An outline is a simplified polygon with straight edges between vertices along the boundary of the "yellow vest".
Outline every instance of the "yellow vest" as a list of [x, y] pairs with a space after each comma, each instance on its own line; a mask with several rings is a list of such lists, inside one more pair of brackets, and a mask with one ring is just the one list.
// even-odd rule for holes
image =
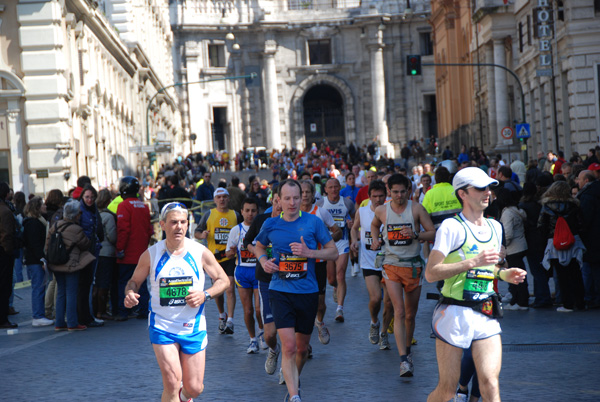
[[[207, 240], [207, 248], [214, 253], [225, 250], [229, 236], [229, 233], [232, 228], [237, 225], [237, 217], [235, 211], [230, 209], [228, 212], [222, 213], [215, 208], [210, 210], [210, 214], [206, 223], [209, 234]], [[227, 258], [218, 259], [218, 263], [227, 260]]]

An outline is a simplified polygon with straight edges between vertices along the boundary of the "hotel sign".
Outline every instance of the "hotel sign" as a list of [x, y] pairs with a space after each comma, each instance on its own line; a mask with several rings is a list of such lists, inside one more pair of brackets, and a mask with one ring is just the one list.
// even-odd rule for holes
[[552, 76], [552, 51], [551, 47], [552, 29], [550, 24], [552, 20], [552, 11], [550, 3], [550, 0], [538, 0], [538, 6], [534, 11], [537, 17], [537, 36], [539, 40], [540, 63], [539, 64], [540, 69], [537, 70], [537, 76]]

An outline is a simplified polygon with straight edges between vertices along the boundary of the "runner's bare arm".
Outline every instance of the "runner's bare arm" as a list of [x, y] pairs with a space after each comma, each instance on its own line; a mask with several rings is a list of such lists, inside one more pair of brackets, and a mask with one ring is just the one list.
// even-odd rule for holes
[[185, 299], [187, 304], [191, 307], [197, 307], [205, 302], [205, 298], [204, 291], [208, 292], [213, 298], [224, 293], [229, 286], [230, 282], [225, 272], [217, 261], [213, 254], [207, 248], [202, 254], [202, 265], [204, 270], [212, 280], [212, 285], [209, 289], [190, 290], [188, 295]]
[[436, 231], [430, 216], [422, 205], [413, 203], [414, 212], [416, 208], [417, 213], [412, 215], [417, 216], [418, 220], [418, 224], [424, 228], [424, 232], [420, 232], [418, 240], [423, 241], [434, 241]]
[[433, 250], [430, 254], [425, 272], [425, 279], [429, 282], [434, 282], [452, 277], [470, 269], [477, 267], [482, 267], [497, 264], [499, 253], [493, 250], [485, 250], [479, 253], [476, 257], [455, 263], [444, 264], [443, 262], [445, 258], [444, 254], [437, 250]]
[[302, 236], [300, 237], [301, 242], [295, 242], [290, 244], [290, 247], [294, 255], [310, 258], [327, 260], [331, 261], [335, 261], [339, 255], [334, 241], [332, 240], [325, 244], [322, 249], [318, 250], [309, 249], [304, 240]]
[[343, 233], [340, 228], [336, 225], [334, 223], [334, 225], [329, 228], [329, 229], [331, 232], [332, 240], [333, 238], [334, 242], [339, 240], [342, 238], [343, 234]]
[[360, 215], [357, 209], [356, 213], [353, 226], [352, 226], [350, 231], [351, 239], [351, 248], [354, 252], [358, 252], [359, 246], [360, 232], [359, 234], [360, 226]]
[[150, 271], [150, 254], [147, 249], [140, 257], [138, 263], [132, 276], [125, 288], [125, 296], [124, 303], [125, 307], [130, 308], [138, 304], [140, 295], [137, 293], [140, 287], [146, 279]]
[[258, 260], [261, 264], [265, 272], [271, 274], [279, 271], [279, 267], [275, 263], [275, 258], [268, 259], [266, 251], [266, 247], [257, 240], [254, 250]]
[[372, 241], [371, 246], [371, 250], [377, 250], [381, 246], [381, 242], [379, 237], [380, 233], [380, 228], [383, 223], [386, 219], [386, 205], [381, 205], [375, 209], [375, 215], [371, 223], [371, 235]]

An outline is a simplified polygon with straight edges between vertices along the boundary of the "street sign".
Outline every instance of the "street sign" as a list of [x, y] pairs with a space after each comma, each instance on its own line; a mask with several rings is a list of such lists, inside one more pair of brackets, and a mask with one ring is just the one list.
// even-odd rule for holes
[[530, 124], [526, 123], [522, 124], [517, 124], [516, 127], [516, 134], [517, 138], [521, 138], [525, 139], [531, 137], [530, 128]]
[[503, 139], [502, 141], [503, 145], [512, 145], [513, 142], [512, 139]]
[[521, 146], [521, 150], [524, 151], [528, 150], [527, 149], [527, 145], [523, 144]]
[[155, 146], [153, 145], [146, 145], [142, 146], [130, 146], [129, 148], [129, 152], [132, 153], [143, 153], [154, 152], [155, 150]]
[[500, 135], [501, 133], [502, 138], [508, 140], [512, 138], [514, 134], [514, 130], [510, 127], [507, 126], [502, 129]]
[[539, 77], [547, 77], [552, 76], [552, 70], [550, 69], [540, 69], [536, 70], [536, 76]]
[[49, 173], [48, 169], [44, 169], [42, 170], [36, 170], [36, 176], [38, 179], [41, 178], [47, 178], [49, 177]]

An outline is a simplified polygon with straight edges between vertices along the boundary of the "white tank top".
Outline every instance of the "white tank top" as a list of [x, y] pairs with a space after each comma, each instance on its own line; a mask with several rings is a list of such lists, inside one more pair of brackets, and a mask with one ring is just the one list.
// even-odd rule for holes
[[340, 197], [337, 203], [331, 203], [327, 197], [324, 197], [323, 207], [331, 214], [337, 226], [341, 229], [343, 234], [342, 239], [338, 240], [338, 241], [348, 240], [348, 233], [346, 225], [346, 218], [349, 214], [349, 211], [345, 204], [343, 197]]
[[255, 269], [257, 262], [256, 256], [243, 246], [243, 241], [249, 227], [243, 223], [237, 225], [239, 230], [239, 234], [237, 246], [237, 266]]
[[166, 240], [162, 240], [149, 248], [150, 258], [150, 274], [148, 279], [151, 284], [149, 325], [169, 333], [180, 335], [190, 335], [206, 330], [206, 323], [204, 313], [204, 304], [194, 308], [187, 305], [184, 299], [190, 289], [203, 290], [205, 275], [201, 260], [206, 247], [188, 238], [184, 238], [185, 250], [179, 255], [170, 255], [166, 248]]
[[[377, 250], [371, 250], [372, 239], [371, 234], [371, 223], [375, 215], [374, 211], [371, 210], [371, 206], [370, 205], [359, 208], [359, 213], [361, 225], [360, 235], [359, 262], [361, 268], [381, 271], [383, 268], [375, 268], [375, 259], [378, 251], [381, 247]], [[380, 229], [380, 239], [383, 237], [381, 232], [383, 225]]]

